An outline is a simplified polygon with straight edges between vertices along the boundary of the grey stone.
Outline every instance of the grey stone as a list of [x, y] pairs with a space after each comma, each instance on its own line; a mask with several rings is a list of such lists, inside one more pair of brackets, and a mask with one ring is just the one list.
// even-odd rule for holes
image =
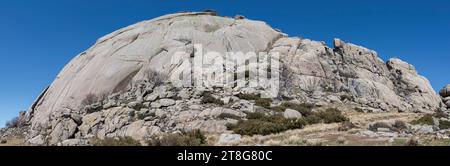
[[45, 138], [43, 135], [37, 135], [37, 136], [32, 138], [28, 140], [29, 143], [33, 145], [44, 145], [46, 143]]
[[283, 114], [284, 118], [291, 119], [297, 119], [302, 117], [302, 114], [299, 112], [295, 110], [290, 109], [286, 109]]

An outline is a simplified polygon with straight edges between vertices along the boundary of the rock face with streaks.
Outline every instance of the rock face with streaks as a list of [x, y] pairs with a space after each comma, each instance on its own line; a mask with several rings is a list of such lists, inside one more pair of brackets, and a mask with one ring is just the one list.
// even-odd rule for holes
[[[171, 14], [135, 24], [124, 28], [100, 38], [92, 47], [75, 57], [58, 75], [54, 81], [37, 99], [28, 112], [28, 118], [31, 126], [28, 140], [53, 145], [63, 141], [81, 138], [127, 136], [143, 141], [150, 136], [163, 132], [170, 132], [180, 129], [200, 129], [210, 132], [224, 132], [226, 123], [236, 123], [232, 118], [218, 118], [221, 112], [240, 117], [245, 117], [244, 111], [255, 111], [254, 104], [230, 95], [243, 92], [243, 88], [223, 89], [206, 89], [184, 88], [171, 85], [170, 80], [186, 70], [186, 59], [196, 58], [194, 44], [201, 44], [204, 52], [213, 51], [224, 54], [228, 52], [280, 52], [281, 67], [279, 71], [271, 71], [281, 73], [279, 99], [288, 99], [311, 103], [348, 101], [360, 104], [373, 110], [386, 111], [414, 111], [421, 112], [432, 111], [440, 107], [442, 103], [441, 99], [432, 88], [428, 80], [419, 74], [413, 66], [399, 59], [391, 59], [386, 62], [379, 58], [376, 52], [338, 39], [334, 39], [334, 47], [330, 48], [322, 42], [295, 37], [289, 37], [263, 22], [250, 20], [243, 17], [233, 18], [221, 17], [209, 12]], [[212, 91], [215, 99], [231, 104], [230, 108], [207, 105], [201, 101], [205, 91]], [[179, 51], [186, 52], [189, 58], [177, 57]], [[256, 88], [249, 92], [259, 92]]]

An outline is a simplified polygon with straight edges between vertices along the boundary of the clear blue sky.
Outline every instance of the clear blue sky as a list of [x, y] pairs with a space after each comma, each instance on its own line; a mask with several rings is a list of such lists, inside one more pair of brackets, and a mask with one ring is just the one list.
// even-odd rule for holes
[[292, 36], [302, 36], [311, 39], [325, 41], [330, 45], [333, 38], [335, 37], [376, 50], [385, 61], [390, 57], [398, 57], [415, 65], [419, 72], [430, 80], [436, 90], [450, 82], [450, 0], [430, 0], [417, 2], [410, 0], [353, 0], [349, 1], [343, 0], [328, 1], [320, 0], [290, 0], [259, 1], [217, 0], [131, 0], [127, 1], [123, 0], [2, 0], [0, 5], [0, 127], [7, 120], [17, 115], [18, 111], [26, 110], [44, 87], [52, 82], [56, 75], [71, 58], [89, 47], [100, 37], [122, 27], [144, 20], [150, 19], [162, 15], [179, 11], [199, 11], [205, 9], [212, 9], [217, 10], [221, 16], [232, 16], [240, 14], [252, 19], [262, 20]]

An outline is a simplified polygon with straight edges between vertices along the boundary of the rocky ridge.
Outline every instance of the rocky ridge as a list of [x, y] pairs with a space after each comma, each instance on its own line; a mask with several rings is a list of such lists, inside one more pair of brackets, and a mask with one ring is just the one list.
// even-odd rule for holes
[[[333, 40], [333, 48], [328, 47], [325, 43], [297, 37], [290, 37], [260, 21], [249, 20], [244, 17], [231, 18], [221, 17], [211, 12], [171, 14], [126, 27], [99, 39], [94, 46], [74, 58], [58, 75], [56, 79], [37, 99], [28, 112], [28, 122], [30, 126], [27, 141], [34, 145], [60, 145], [89, 144], [90, 138], [131, 137], [144, 143], [151, 137], [166, 133], [198, 129], [208, 133], [226, 133], [228, 124], [236, 124], [238, 120], [220, 116], [226, 114], [245, 119], [248, 112], [263, 112], [268, 110], [253, 101], [236, 97], [242, 93], [255, 95], [261, 93], [258, 88], [235, 87], [231, 89], [217, 87], [208, 89], [175, 86], [169, 80], [186, 69], [182, 60], [173, 65], [174, 52], [182, 50], [193, 54], [195, 44], [203, 44], [204, 51], [230, 52], [280, 52], [281, 67], [280, 72], [280, 91], [278, 97], [271, 100], [270, 106], [278, 106], [284, 101], [324, 106], [334, 103], [345, 103], [355, 105], [355, 109], [365, 112], [420, 112], [431, 113], [437, 110], [447, 112], [449, 88], [440, 92], [443, 99], [433, 90], [428, 80], [417, 72], [413, 66], [397, 58], [390, 59], [386, 62], [379, 58], [375, 51], [337, 39]], [[298, 118], [303, 116], [294, 110], [286, 109], [282, 114], [287, 118]], [[156, 72], [150, 78], [148, 72]], [[211, 98], [211, 102], [206, 102], [205, 98]], [[156, 82], [154, 77], [160, 77]]]

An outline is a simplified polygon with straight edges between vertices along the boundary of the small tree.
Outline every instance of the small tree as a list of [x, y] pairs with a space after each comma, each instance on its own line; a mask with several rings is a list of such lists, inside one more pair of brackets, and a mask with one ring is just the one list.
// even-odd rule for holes
[[19, 118], [17, 117], [15, 117], [9, 121], [7, 121], [5, 125], [7, 129], [8, 128], [17, 128], [19, 125]]

